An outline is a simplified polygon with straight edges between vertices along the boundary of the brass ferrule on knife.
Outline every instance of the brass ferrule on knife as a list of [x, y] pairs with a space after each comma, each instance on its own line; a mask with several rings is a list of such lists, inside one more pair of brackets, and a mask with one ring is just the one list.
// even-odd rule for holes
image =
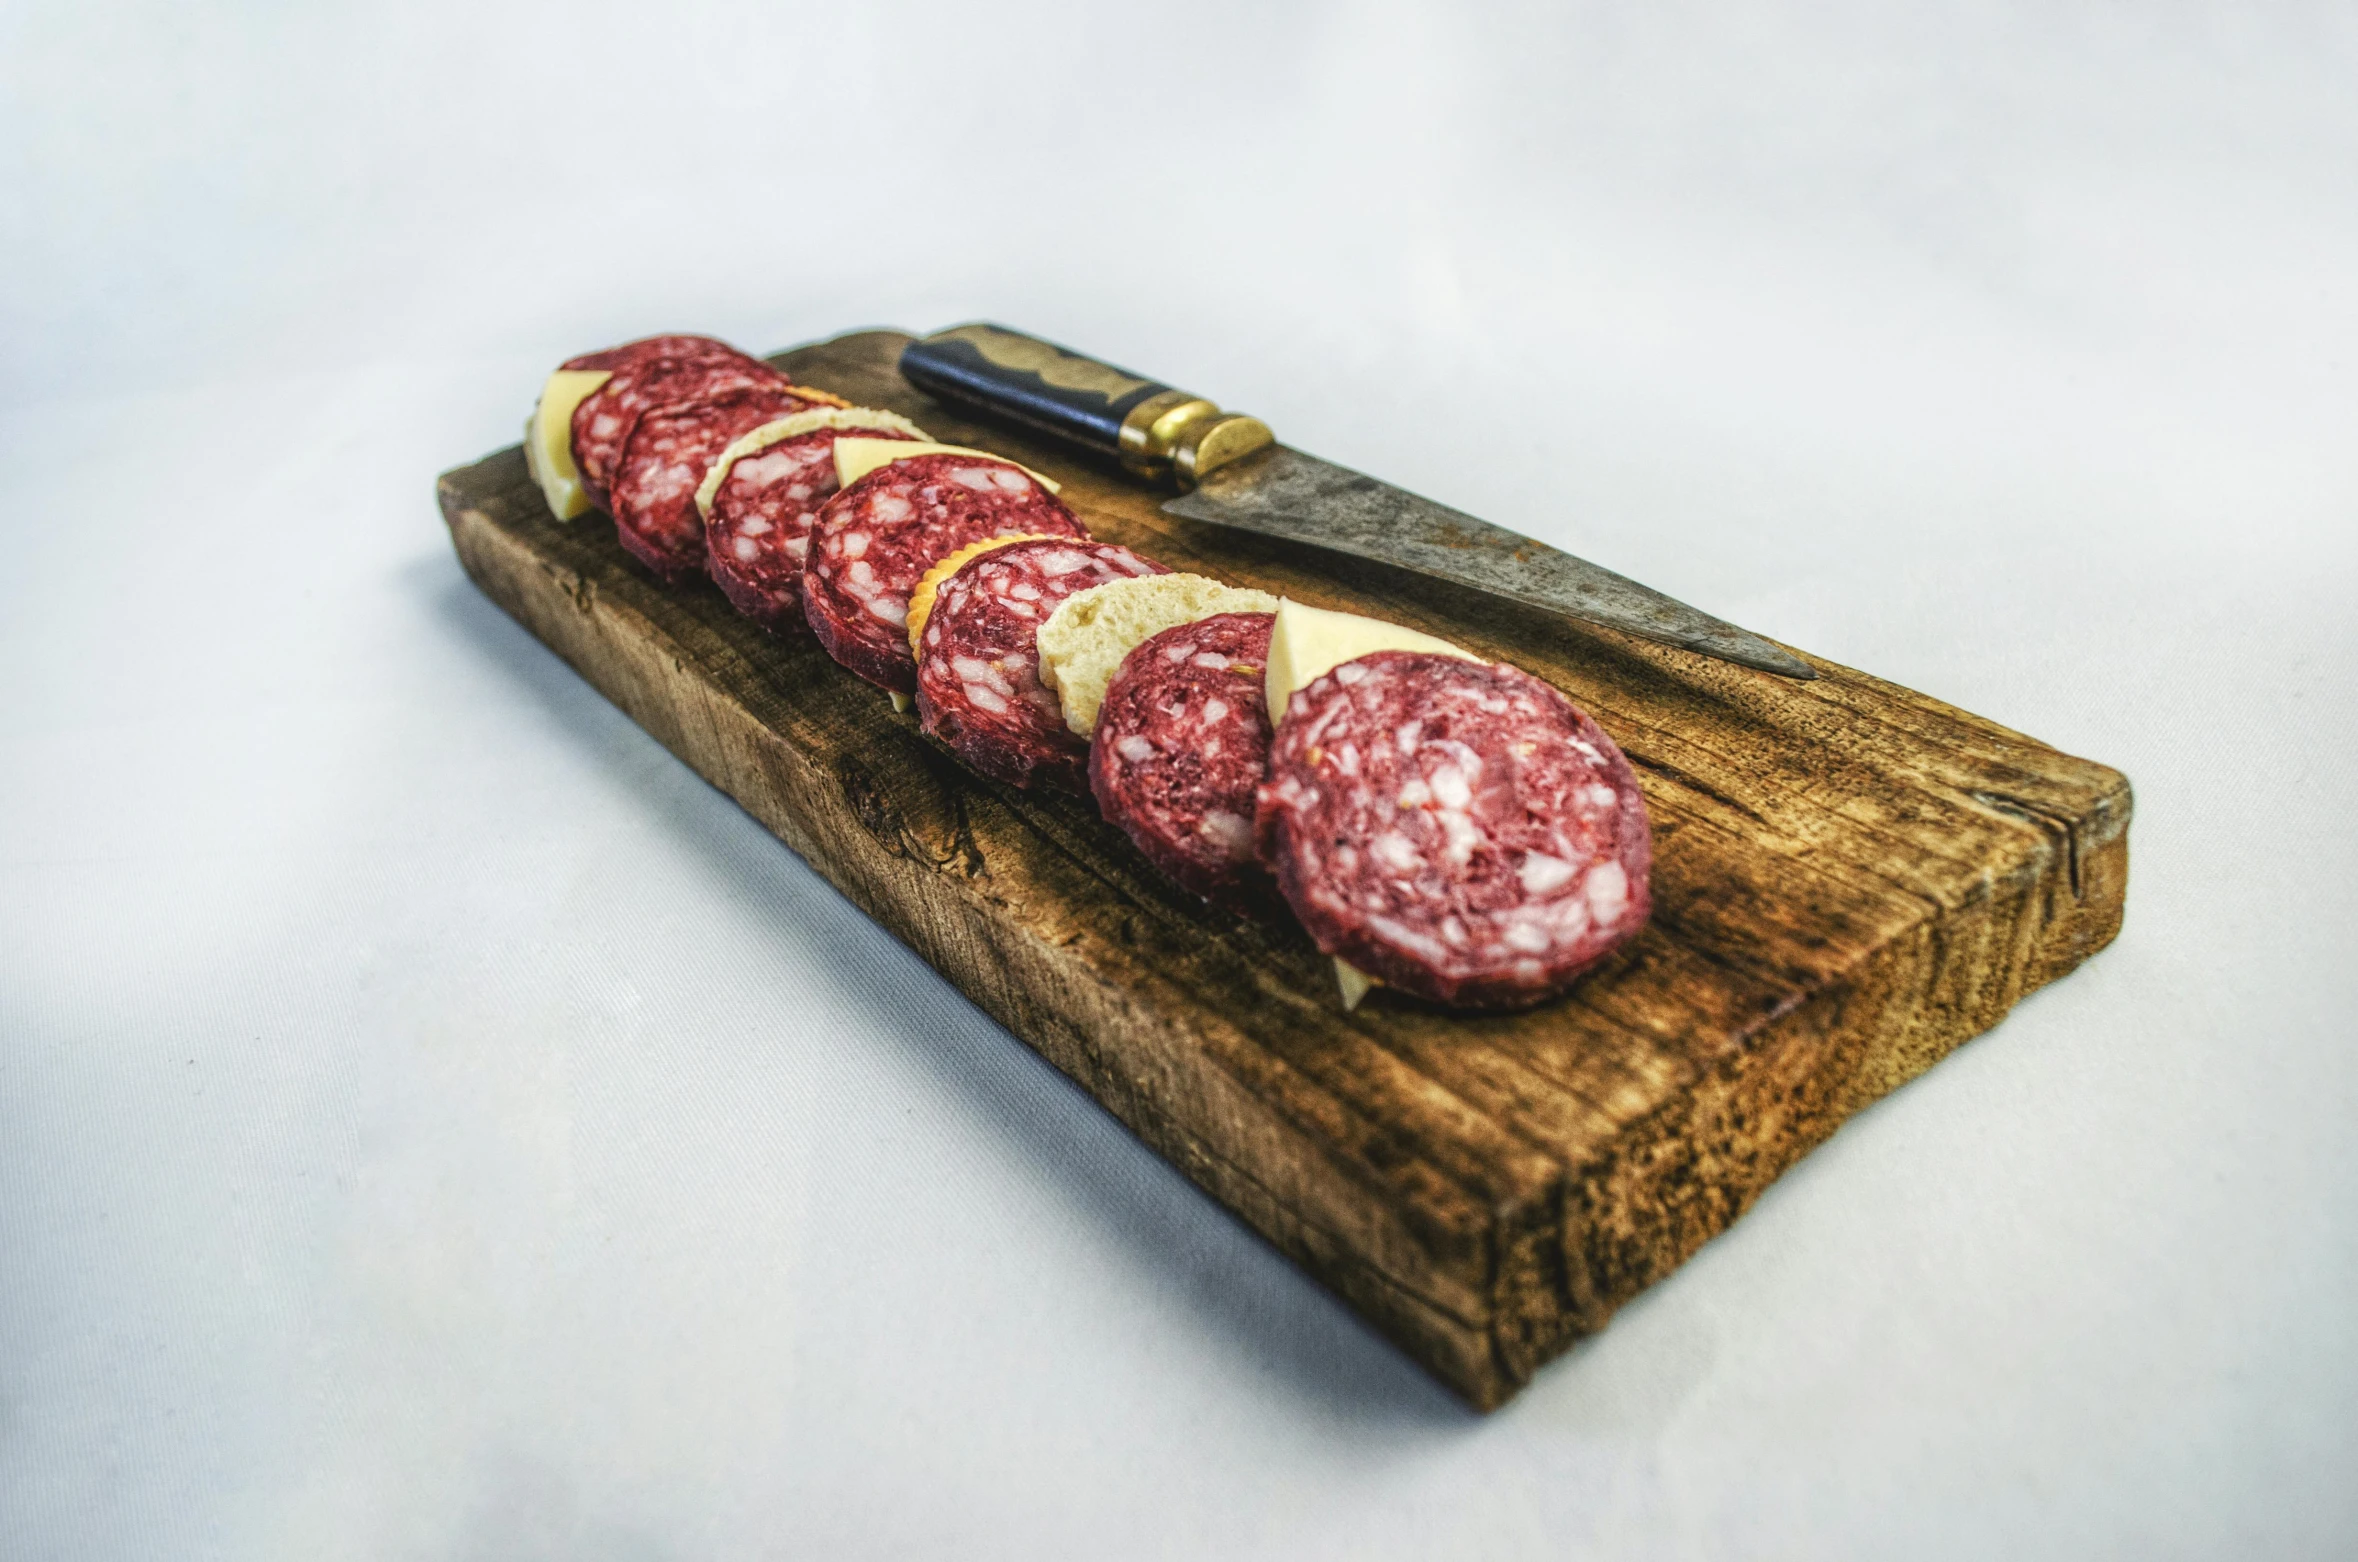
[[1221, 466], [1274, 443], [1273, 433], [1259, 418], [1223, 410], [1213, 402], [999, 326], [976, 323], [948, 329], [909, 344], [899, 361], [904, 378], [928, 393], [1018, 421], [1109, 456], [1137, 476], [1187, 489]]
[[1167, 390], [1145, 400], [1127, 414], [1120, 427], [1119, 457], [1124, 467], [1149, 480], [1173, 480], [1181, 490], [1192, 489], [1201, 477], [1229, 462], [1275, 442], [1273, 432], [1258, 417], [1224, 411], [1213, 402], [1184, 391]]

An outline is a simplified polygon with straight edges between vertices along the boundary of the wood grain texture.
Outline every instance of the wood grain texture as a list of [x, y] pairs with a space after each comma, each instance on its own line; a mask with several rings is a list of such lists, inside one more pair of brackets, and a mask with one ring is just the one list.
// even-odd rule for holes
[[712, 587], [664, 588], [624, 558], [604, 517], [555, 522], [513, 448], [443, 476], [440, 502], [463, 565], [480, 587], [624, 710], [1161, 1153], [1473, 1404], [1488, 1409], [1741, 1214], [1768, 1183], [1859, 1109], [1920, 1072], [2112, 939], [2124, 910], [2130, 794], [2123, 776], [1903, 688], [1821, 661], [1817, 683], [1791, 683], [1411, 577], [1169, 518], [1125, 476], [923, 399], [893, 369], [904, 335], [867, 331], [779, 356], [797, 380], [914, 417], [939, 438], [988, 445], [1055, 476], [1092, 532], [1184, 569], [1409, 624], [1531, 669], [1592, 713], [1636, 764], [1657, 831], [1653, 924], [1564, 1000], [1515, 1017], [1456, 1017], [1380, 992], [1345, 1016], [1323, 959], [1292, 924], [1210, 910], [1164, 882], [1081, 797], [1022, 795], [975, 778], [809, 642], [773, 639], [734, 613]]

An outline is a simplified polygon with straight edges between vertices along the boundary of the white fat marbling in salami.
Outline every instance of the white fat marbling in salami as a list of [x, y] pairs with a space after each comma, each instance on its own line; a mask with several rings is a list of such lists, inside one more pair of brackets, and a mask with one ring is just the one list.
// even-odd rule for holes
[[877, 686], [905, 695], [916, 690], [916, 668], [906, 629], [910, 593], [932, 564], [963, 547], [992, 537], [1040, 534], [1086, 538], [1085, 530], [1067, 507], [1013, 463], [945, 452], [919, 456], [878, 467], [826, 501], [814, 530], [803, 578], [804, 610], [814, 634], [838, 663]]
[[1088, 754], [1091, 789], [1106, 819], [1121, 828], [1147, 858], [1176, 882], [1208, 900], [1237, 901], [1266, 882], [1255, 859], [1252, 826], [1256, 788], [1265, 776], [1271, 736], [1264, 700], [1264, 677], [1274, 617], [1267, 612], [1221, 613], [1156, 633], [1131, 650], [1107, 687]]
[[1256, 842], [1283, 895], [1321, 949], [1400, 990], [1456, 1007], [1518, 1009], [1554, 996], [1643, 925], [1650, 910], [1651, 837], [1644, 803], [1628, 760], [1591, 720], [1551, 687], [1519, 669], [1418, 652], [1386, 651], [1341, 664], [1295, 693], [1272, 741], [1268, 776], [1257, 792]]
[[775, 633], [799, 632], [807, 627], [799, 593], [810, 540], [822, 506], [838, 490], [833, 448], [838, 437], [912, 440], [915, 436], [894, 429], [863, 427], [825, 427], [779, 441], [736, 461], [714, 493], [711, 511], [705, 522], [709, 568], [715, 582], [738, 610]]
[[631, 554], [664, 580], [676, 582], [707, 573], [706, 526], [695, 505], [695, 494], [714, 461], [741, 434], [811, 406], [781, 384], [706, 395], [646, 411], [632, 431], [611, 481], [611, 507], [619, 540]]
[[1168, 573], [1165, 567], [1115, 544], [1057, 538], [1013, 543], [972, 557], [939, 585], [923, 627], [916, 662], [916, 701], [923, 729], [946, 742], [979, 772], [1014, 785], [1027, 787], [1043, 779], [1081, 787], [1086, 746], [1067, 728], [1057, 696], [1038, 677], [1038, 629], [1067, 597], [1113, 580]]

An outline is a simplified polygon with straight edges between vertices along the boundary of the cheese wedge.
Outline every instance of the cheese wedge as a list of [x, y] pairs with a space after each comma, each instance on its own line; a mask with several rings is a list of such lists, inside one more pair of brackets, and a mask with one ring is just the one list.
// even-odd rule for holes
[[528, 469], [558, 520], [570, 520], [592, 508], [571, 450], [571, 424], [578, 405], [613, 376], [610, 370], [557, 370], [550, 375], [526, 427], [524, 445]]
[[[1481, 660], [1453, 644], [1398, 625], [1362, 616], [1313, 608], [1288, 600], [1278, 604], [1265, 680], [1265, 696], [1273, 725], [1281, 721], [1294, 693], [1338, 665], [1382, 650], [1418, 651]], [[1353, 1010], [1378, 981], [1338, 958], [1333, 963], [1345, 1011]]]
[[1278, 599], [1262, 591], [1232, 587], [1199, 574], [1175, 573], [1116, 580], [1078, 592], [1061, 603], [1038, 631], [1040, 680], [1058, 693], [1068, 728], [1083, 739], [1090, 739], [1107, 688], [1124, 659], [1138, 644], [1166, 629], [1221, 613], [1277, 611]]
[[837, 441], [834, 448], [839, 487], [848, 487], [880, 466], [924, 455], [957, 454], [1017, 467], [1024, 471], [1050, 493], [1060, 492], [1061, 484], [1006, 457], [969, 447], [908, 441], [846, 438]]
[[[742, 435], [723, 451], [708, 471], [695, 496], [699, 515], [708, 520], [715, 497], [737, 462], [785, 440], [824, 429], [890, 430], [906, 434], [916, 441], [930, 440], [923, 430], [909, 420], [888, 411], [855, 407], [822, 407], [779, 419]], [[806, 394], [800, 386], [794, 393]]]
[[1285, 599], [1277, 606], [1265, 684], [1267, 707], [1273, 726], [1281, 722], [1294, 693], [1338, 665], [1379, 651], [1396, 650], [1444, 654], [1472, 661], [1482, 660], [1450, 643], [1395, 624], [1363, 616], [1318, 609]]
[[1020, 542], [1034, 540], [1075, 540], [1058, 534], [1022, 534], [987, 538], [965, 545], [938, 561], [922, 575], [910, 594], [906, 619], [908, 638], [913, 655], [921, 656], [920, 637], [931, 612], [939, 588], [966, 562], [979, 555]]

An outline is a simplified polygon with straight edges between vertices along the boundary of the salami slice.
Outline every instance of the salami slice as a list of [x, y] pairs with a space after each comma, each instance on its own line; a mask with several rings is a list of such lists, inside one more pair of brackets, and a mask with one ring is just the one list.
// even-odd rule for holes
[[1271, 734], [1264, 701], [1265, 670], [1274, 618], [1269, 612], [1222, 613], [1166, 629], [1144, 640], [1126, 656], [1105, 691], [1088, 757], [1091, 790], [1107, 820], [1122, 829], [1145, 856], [1178, 884], [1209, 900], [1235, 902], [1264, 877], [1255, 858], [1252, 821], [1257, 787], [1266, 773]]
[[1649, 913], [1650, 836], [1645, 807], [1629, 762], [1595, 724], [1552, 687], [1517, 669], [1420, 652], [1385, 651], [1340, 665], [1295, 693], [1272, 741], [1269, 772], [1257, 795], [1256, 843], [1286, 899], [1321, 949], [1406, 992], [1462, 1008], [1520, 1008], [1552, 997], [1643, 925]]
[[[719, 588], [741, 612], [774, 633], [799, 632], [807, 628], [799, 591], [811, 534], [823, 505], [838, 489], [832, 449], [838, 436], [922, 440], [924, 432], [892, 416], [853, 409], [835, 414], [827, 424], [771, 441], [733, 461], [715, 486], [709, 473], [710, 502], [704, 518], [709, 571]], [[750, 443], [764, 432], [758, 429], [738, 444]]]
[[915, 662], [905, 634], [909, 593], [933, 562], [971, 542], [999, 535], [1045, 534], [1086, 539], [1086, 533], [1069, 509], [1014, 464], [961, 454], [929, 454], [881, 466], [826, 501], [814, 531], [802, 584], [806, 620], [833, 659], [868, 681], [902, 695], [916, 690]]
[[924, 626], [916, 662], [916, 701], [923, 730], [944, 740], [980, 773], [1023, 788], [1043, 778], [1081, 787], [1086, 747], [1066, 726], [1057, 696], [1039, 680], [1036, 639], [1040, 627], [1060, 602], [1079, 591], [1114, 580], [1166, 573], [1165, 567], [1116, 544], [1056, 538], [1018, 542], [980, 554], [941, 583]]
[[564, 370], [615, 370], [661, 358], [733, 357], [742, 358], [748, 356], [724, 342], [707, 336], [679, 334], [645, 338], [616, 347], [579, 356], [559, 366]]
[[[574, 408], [571, 445], [585, 491], [598, 507], [611, 510], [610, 488], [638, 422], [651, 411], [668, 406], [754, 391], [782, 389], [792, 383], [786, 376], [758, 360], [706, 338], [651, 338], [651, 343], [699, 344], [693, 350], [669, 355], [649, 350], [627, 358], [613, 367], [612, 377]], [[576, 360], [567, 367], [608, 367], [588, 360]]]
[[789, 390], [773, 386], [703, 397], [645, 411], [633, 430], [612, 479], [611, 507], [618, 537], [626, 549], [660, 577], [674, 583], [706, 572], [707, 554], [704, 526], [694, 499], [709, 466], [734, 439], [756, 427], [800, 411], [809, 406]]

